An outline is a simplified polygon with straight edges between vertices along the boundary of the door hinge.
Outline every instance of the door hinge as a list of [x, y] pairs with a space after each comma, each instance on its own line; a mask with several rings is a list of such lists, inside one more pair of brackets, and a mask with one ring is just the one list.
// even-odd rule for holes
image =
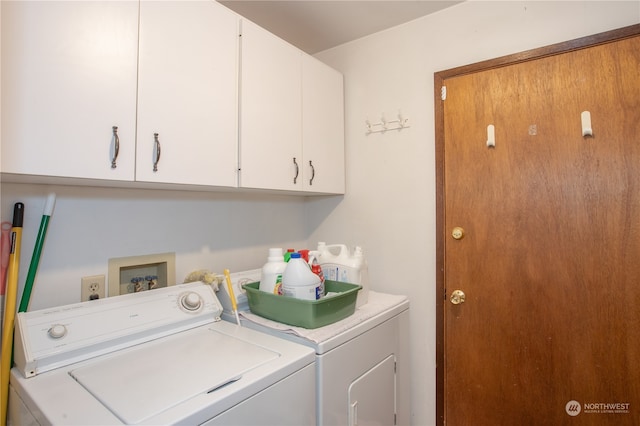
[[441, 89], [441, 100], [446, 100], [447, 93], [446, 86], [442, 86]]

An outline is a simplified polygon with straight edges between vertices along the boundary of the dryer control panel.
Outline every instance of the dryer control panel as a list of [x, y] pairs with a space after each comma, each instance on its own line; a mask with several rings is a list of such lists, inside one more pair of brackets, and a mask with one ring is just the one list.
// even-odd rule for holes
[[16, 318], [14, 359], [16, 366], [25, 377], [30, 377], [49, 370], [138, 344], [219, 320], [222, 308], [211, 286], [199, 282], [165, 287], [149, 291], [118, 296], [35, 311], [18, 313]]

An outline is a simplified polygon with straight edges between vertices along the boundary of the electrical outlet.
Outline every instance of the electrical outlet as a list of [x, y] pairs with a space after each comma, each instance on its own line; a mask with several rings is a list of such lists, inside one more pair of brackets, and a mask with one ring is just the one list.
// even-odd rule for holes
[[86, 276], [81, 278], [81, 301], [87, 301], [100, 299], [105, 297], [105, 275], [96, 275], [92, 276]]

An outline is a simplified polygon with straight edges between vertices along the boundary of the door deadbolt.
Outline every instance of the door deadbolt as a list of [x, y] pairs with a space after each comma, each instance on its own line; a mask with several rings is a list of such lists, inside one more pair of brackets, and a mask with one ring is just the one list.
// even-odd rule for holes
[[451, 234], [453, 238], [457, 240], [461, 240], [464, 236], [464, 229], [460, 227], [454, 227]]
[[464, 292], [460, 290], [456, 290], [454, 291], [453, 291], [450, 297], [450, 300], [452, 304], [457, 305], [465, 302], [465, 297], [466, 297]]

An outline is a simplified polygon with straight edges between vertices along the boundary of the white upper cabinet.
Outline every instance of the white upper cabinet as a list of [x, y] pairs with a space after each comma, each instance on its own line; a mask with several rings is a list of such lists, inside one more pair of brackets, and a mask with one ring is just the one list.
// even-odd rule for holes
[[306, 191], [325, 193], [343, 194], [345, 190], [344, 114], [343, 78], [342, 74], [310, 56], [304, 54], [303, 59], [302, 119], [303, 163], [303, 186]]
[[223, 186], [237, 186], [237, 110], [238, 16], [214, 1], [142, 1], [140, 5], [140, 26], [136, 181]]
[[239, 183], [240, 187], [301, 191], [312, 193], [342, 194], [345, 190], [343, 91], [342, 75], [251, 22], [242, 20], [240, 131]]
[[224, 186], [237, 186], [237, 110], [238, 16], [216, 2], [189, 1], [95, 2], [9, 2], [2, 2], [2, 172], [15, 174], [97, 179]]
[[[120, 180], [134, 180], [135, 145], [138, 3], [125, 1], [111, 2], [80, 1], [76, 2], [58, 2], [2, 1], [2, 172], [6, 173]], [[119, 152], [113, 168], [112, 164], [115, 148], [114, 125], [119, 137]]]
[[7, 179], [49, 183], [52, 177], [69, 178], [79, 183], [108, 182], [138, 182], [165, 185], [178, 184], [211, 187], [236, 187], [288, 191], [307, 194], [343, 194], [345, 189], [344, 154], [343, 83], [341, 74], [214, 1], [5, 1], [1, 1], [2, 61], [2, 124], [1, 171]]
[[302, 78], [301, 59], [301, 51], [251, 22], [242, 20], [241, 72], [240, 87], [240, 172], [239, 183], [241, 187], [286, 190], [302, 189], [301, 101], [301, 82]]

